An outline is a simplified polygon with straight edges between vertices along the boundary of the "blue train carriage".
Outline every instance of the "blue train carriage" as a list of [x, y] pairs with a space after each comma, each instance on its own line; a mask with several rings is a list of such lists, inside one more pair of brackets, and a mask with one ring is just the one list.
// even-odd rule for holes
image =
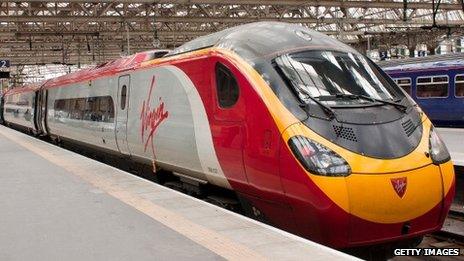
[[464, 127], [464, 53], [460, 54], [456, 54], [435, 56], [378, 62], [379, 66], [406, 92], [416, 101], [436, 126], [445, 127]]

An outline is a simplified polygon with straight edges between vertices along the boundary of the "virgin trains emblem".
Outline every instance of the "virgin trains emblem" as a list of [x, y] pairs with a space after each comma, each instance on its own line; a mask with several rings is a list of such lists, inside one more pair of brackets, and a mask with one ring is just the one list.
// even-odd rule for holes
[[154, 145], [153, 140], [155, 133], [158, 128], [163, 121], [168, 118], [169, 113], [165, 109], [164, 103], [160, 96], [158, 106], [152, 109], [150, 106], [151, 102], [152, 92], [156, 85], [155, 82], [155, 76], [153, 76], [147, 99], [143, 101], [142, 105], [140, 118], [141, 120], [141, 136], [144, 143], [144, 151], [146, 152], [148, 146], [150, 143], [154, 159], [156, 158]]
[[392, 178], [391, 181], [393, 187], [398, 196], [401, 198], [403, 197], [406, 191], [407, 185], [407, 179], [406, 177], [402, 177], [400, 178]]

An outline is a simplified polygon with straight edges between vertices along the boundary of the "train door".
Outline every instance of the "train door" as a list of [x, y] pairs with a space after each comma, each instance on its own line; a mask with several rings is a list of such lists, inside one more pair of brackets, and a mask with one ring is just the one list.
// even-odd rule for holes
[[118, 82], [118, 89], [116, 107], [116, 126], [115, 130], [116, 134], [116, 141], [119, 151], [123, 154], [130, 155], [127, 139], [127, 130], [128, 112], [129, 106], [130, 84], [130, 75], [124, 75], [119, 77]]
[[43, 135], [48, 135], [49, 131], [47, 123], [48, 119], [47, 120], [48, 106], [48, 90], [44, 89], [42, 89], [38, 92], [40, 92], [40, 108], [41, 106], [40, 113], [40, 124], [42, 127]]
[[42, 104], [41, 104], [43, 99], [42, 98], [42, 92], [40, 89], [35, 92], [35, 105], [33, 109], [35, 113], [34, 114], [34, 123], [36, 130], [39, 135], [43, 133], [42, 118]]
[[219, 61], [214, 64], [212, 81], [214, 114], [213, 125], [212, 130], [213, 138], [218, 156], [224, 173], [229, 181], [243, 184], [248, 183], [243, 162], [244, 138], [246, 134], [244, 121], [245, 119], [245, 104], [244, 97], [241, 93], [239, 84], [237, 79], [238, 71], [232, 66]]

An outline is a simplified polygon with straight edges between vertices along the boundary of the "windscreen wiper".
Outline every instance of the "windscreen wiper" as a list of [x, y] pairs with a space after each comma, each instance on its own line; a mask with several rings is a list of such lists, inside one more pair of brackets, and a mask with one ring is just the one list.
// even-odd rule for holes
[[[323, 103], [318, 100], [310, 95], [308, 95], [309, 98], [321, 107], [321, 108], [326, 114], [329, 118], [329, 120], [336, 119], [336, 115], [334, 110], [328, 106], [323, 104]], [[305, 102], [302, 104], [299, 105], [306, 108], [308, 107], [308, 103]]]
[[342, 98], [359, 99], [369, 100], [373, 102], [377, 102], [394, 106], [396, 108], [402, 112], [406, 112], [406, 111], [408, 107], [406, 106], [395, 102], [378, 99], [368, 96], [365, 95], [351, 94], [337, 93], [339, 94], [332, 95], [330, 96], [334, 96], [338, 98]]

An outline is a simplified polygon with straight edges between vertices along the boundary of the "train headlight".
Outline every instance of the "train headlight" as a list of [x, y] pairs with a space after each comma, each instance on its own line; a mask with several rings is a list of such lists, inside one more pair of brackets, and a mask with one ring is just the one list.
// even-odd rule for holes
[[288, 142], [290, 148], [299, 161], [305, 168], [305, 169], [313, 174], [325, 176], [347, 176], [351, 174], [351, 169], [348, 163], [339, 155], [337, 153], [321, 144], [302, 136], [295, 136], [290, 138]]
[[437, 133], [435, 131], [433, 127], [432, 126], [430, 130], [429, 141], [429, 152], [433, 163], [438, 164], [446, 162], [450, 159], [450, 155], [444, 143]]

